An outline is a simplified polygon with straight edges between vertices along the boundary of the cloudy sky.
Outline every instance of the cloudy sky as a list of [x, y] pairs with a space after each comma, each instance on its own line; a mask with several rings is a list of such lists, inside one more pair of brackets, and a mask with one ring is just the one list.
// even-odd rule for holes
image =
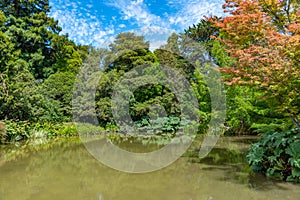
[[125, 32], [131, 30], [136, 30], [141, 34], [146, 34], [150, 30], [155, 33], [152, 40], [157, 42], [158, 33], [166, 35], [170, 34], [172, 31], [181, 32], [193, 23], [197, 23], [202, 16], [211, 14], [218, 15], [222, 15], [221, 6], [225, 0], [137, 0], [72, 0], [50, 0], [50, 4], [52, 8], [50, 15], [59, 21], [59, 25], [63, 28], [63, 33], [68, 33], [70, 38], [77, 43], [84, 44], [90, 44], [94, 46], [99, 46], [117, 34], [121, 32]]

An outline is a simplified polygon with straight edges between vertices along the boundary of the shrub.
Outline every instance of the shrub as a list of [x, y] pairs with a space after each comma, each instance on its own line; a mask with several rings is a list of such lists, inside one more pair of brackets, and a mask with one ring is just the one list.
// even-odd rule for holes
[[30, 136], [30, 132], [31, 128], [29, 122], [27, 121], [18, 121], [7, 120], [3, 121], [6, 127], [6, 132], [5, 141], [14, 142], [24, 139], [28, 139]]
[[48, 137], [57, 136], [74, 136], [78, 135], [77, 132], [75, 125], [76, 124], [69, 123], [65, 123], [61, 124], [61, 123], [56, 124], [52, 123], [34, 123], [36, 124], [32, 124], [32, 130], [37, 131], [44, 131], [47, 135]]
[[250, 151], [247, 156], [248, 162], [254, 171], [261, 172], [267, 175], [267, 176], [286, 181], [296, 182], [300, 182], [300, 129], [294, 129], [289, 131], [281, 132], [276, 132], [272, 131], [263, 136], [258, 142], [252, 145]]
[[30, 123], [26, 121], [22, 121], [4, 120], [2, 124], [0, 121], [0, 143], [10, 142], [14, 142], [27, 139], [34, 139], [42, 137], [45, 138], [53, 137], [58, 136], [77, 136], [78, 134], [76, 129], [75, 124], [69, 123], [65, 123], [63, 124], [59, 123], [57, 124], [45, 122]]
[[98, 135], [105, 132], [104, 128], [87, 123], [78, 123], [75, 128], [79, 135]]
[[187, 125], [191, 125], [192, 122], [184, 119], [180, 119], [180, 118], [175, 116], [171, 116], [169, 117], [163, 117], [155, 119], [144, 118], [141, 120], [136, 122], [137, 128], [138, 126], [138, 131], [145, 132], [152, 134], [156, 134], [170, 132], [175, 132]]

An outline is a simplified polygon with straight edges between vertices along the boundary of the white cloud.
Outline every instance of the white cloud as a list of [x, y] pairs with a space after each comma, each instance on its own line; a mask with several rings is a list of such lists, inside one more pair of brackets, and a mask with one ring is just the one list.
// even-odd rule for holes
[[125, 28], [127, 26], [125, 24], [121, 24], [117, 27], [121, 28]]
[[179, 28], [184, 29], [191, 25], [196, 23], [205, 15], [209, 16], [210, 14], [221, 16], [219, 15], [223, 15], [223, 10], [222, 12], [221, 5], [225, 2], [222, 0], [215, 0], [211, 1], [207, 0], [189, 0], [185, 1], [179, 0], [171, 0], [167, 3], [172, 7], [175, 7], [180, 10], [176, 13], [169, 16], [169, 22], [174, 25], [178, 26]]
[[59, 20], [59, 24], [63, 29], [62, 34], [68, 33], [70, 39], [77, 43], [84, 44], [91, 44], [95, 46], [100, 46], [101, 42], [106, 41], [106, 38], [115, 33], [114, 25], [104, 26], [100, 19], [95, 15], [98, 13], [93, 13], [90, 9], [92, 4], [87, 4], [87, 7], [88, 8], [81, 7], [79, 1], [75, 2], [70, 2], [69, 0], [63, 1], [58, 0], [58, 2], [54, 3], [52, 1], [51, 7], [52, 7], [50, 15], [54, 18]]
[[[171, 13], [164, 12], [163, 16], [158, 16], [150, 12], [148, 5], [142, 0], [117, 0], [113, 1], [111, 0], [106, 4], [117, 8], [120, 12], [123, 20], [127, 20], [130, 22], [132, 22], [138, 26], [140, 35], [144, 35], [146, 39], [150, 41], [151, 50], [152, 50], [164, 44], [165, 44], [167, 38], [162, 36], [161, 38], [153, 38], [149, 37], [149, 33], [147, 28], [151, 27], [151, 34], [155, 35], [159, 35], [164, 29], [162, 27], [166, 28], [172, 32], [176, 29], [178, 31], [182, 31], [189, 26], [198, 22], [205, 15], [222, 15], [222, 11], [221, 6], [224, 3], [223, 0], [180, 0], [171, 0], [167, 3], [171, 9]], [[164, 34], [164, 36], [172, 34], [169, 32]], [[159, 31], [154, 33], [155, 28]], [[147, 29], [143, 29], [144, 26]]]
[[[126, 29], [135, 25], [136, 29], [150, 41], [151, 51], [165, 43], [166, 39], [165, 35], [169, 35], [175, 30], [182, 31], [191, 25], [198, 22], [204, 15], [215, 14], [222, 15], [221, 5], [223, 4], [223, 0], [169, 0], [168, 5], [170, 9], [165, 11], [159, 16], [152, 13], [149, 8], [150, 4], [145, 3], [143, 0], [108, 0], [106, 4], [117, 9], [121, 15], [121, 17], [115, 15], [111, 16], [101, 13], [97, 13], [97, 10], [93, 10], [94, 6], [93, 0], [82, 1], [60, 0], [53, 0], [55, 1], [50, 1], [52, 9], [51, 10], [51, 16], [59, 20], [59, 24], [63, 29], [63, 33], [68, 33], [70, 38], [77, 43], [86, 44], [91, 44], [95, 46], [99, 46], [108, 41], [112, 41], [113, 35], [118, 31]], [[146, 28], [151, 28], [150, 33], [158, 37], [149, 37], [149, 29]]]
[[149, 27], [155, 25], [162, 25], [166, 23], [160, 18], [162, 17], [155, 15], [150, 12], [147, 6], [148, 5], [143, 2], [143, 0], [136, 0], [132, 1], [128, 0], [119, 0], [115, 1], [111, 1], [106, 4], [109, 5], [119, 9], [123, 17], [123, 20], [134, 20], [136, 24], [140, 27]]
[[139, 28], [143, 27], [147, 27], [158, 26], [169, 28], [175, 28], [180, 31], [181, 31], [191, 25], [198, 22], [204, 15], [208, 15], [213, 14], [222, 15], [222, 11], [221, 6], [224, 3], [223, 0], [212, 0], [214, 1], [206, 0], [170, 0], [167, 4], [173, 12], [171, 13], [164, 12], [163, 16], [158, 16], [150, 12], [148, 8], [149, 5], [142, 0], [119, 0], [113, 1], [111, 0], [106, 4], [114, 7], [119, 9], [123, 20], [130, 20], [137, 24]]
[[168, 37], [175, 31], [171, 29], [163, 28], [158, 26], [154, 26], [152, 27], [137, 29], [131, 31], [135, 33], [135, 35], [139, 35], [144, 36], [145, 40], [148, 41], [149, 41], [150, 46], [150, 50], [153, 52], [155, 50], [166, 44], [167, 42]]
[[88, 8], [92, 8], [94, 6], [92, 4], [88, 4], [86, 5]]

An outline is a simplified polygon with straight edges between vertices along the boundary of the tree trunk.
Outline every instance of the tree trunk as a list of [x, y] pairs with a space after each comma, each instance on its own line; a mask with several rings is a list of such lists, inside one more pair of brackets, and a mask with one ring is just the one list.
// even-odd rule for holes
[[296, 126], [300, 131], [300, 123], [298, 118], [296, 117], [298, 116], [290, 115], [290, 117], [292, 121]]

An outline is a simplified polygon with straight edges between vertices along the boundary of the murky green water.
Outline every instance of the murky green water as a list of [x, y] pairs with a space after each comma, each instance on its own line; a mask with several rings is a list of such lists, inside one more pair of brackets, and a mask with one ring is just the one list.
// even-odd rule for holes
[[[92, 200], [209, 200], [265, 200], [300, 199], [300, 185], [271, 181], [258, 174], [252, 174], [245, 161], [245, 151], [249, 145], [249, 141], [242, 138], [221, 138], [216, 146], [208, 156], [201, 160], [196, 157], [198, 148], [194, 145], [185, 155], [169, 166], [158, 171], [144, 174], [128, 174], [107, 167], [93, 158], [79, 142], [62, 142], [41, 147], [28, 145], [18, 147], [17, 151], [11, 146], [1, 147], [0, 176], [0, 200]], [[144, 147], [136, 144], [128, 144], [123, 146], [131, 146], [135, 149]], [[4, 161], [8, 159], [12, 161]]]

